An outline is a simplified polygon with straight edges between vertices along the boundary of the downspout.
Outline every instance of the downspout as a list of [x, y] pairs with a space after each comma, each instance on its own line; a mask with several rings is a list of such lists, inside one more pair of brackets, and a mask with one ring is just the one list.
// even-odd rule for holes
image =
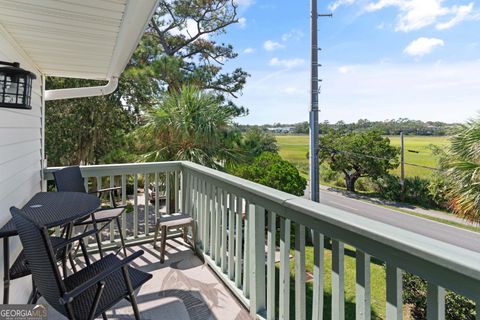
[[45, 91], [45, 101], [68, 99], [89, 97], [107, 95], [113, 93], [117, 89], [118, 85], [118, 77], [113, 77], [109, 79], [107, 84], [103, 86], [86, 87], [78, 88], [58, 89]]

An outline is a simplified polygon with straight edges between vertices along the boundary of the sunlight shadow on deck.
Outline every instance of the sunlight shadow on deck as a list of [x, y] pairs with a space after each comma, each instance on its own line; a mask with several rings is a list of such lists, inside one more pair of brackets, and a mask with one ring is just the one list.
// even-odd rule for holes
[[[153, 248], [152, 244], [146, 244], [128, 248], [129, 253], [139, 250], [144, 250], [145, 254], [133, 262], [132, 266], [152, 274], [153, 278], [140, 289], [137, 298], [142, 319], [191, 319], [195, 320], [212, 319], [250, 319], [248, 312], [233, 296], [224, 286], [209, 267], [203, 263], [183, 241], [175, 239], [167, 242], [167, 253], [163, 265], [159, 261], [159, 251]], [[133, 312], [128, 301], [123, 300], [107, 313], [108, 319], [133, 319]], [[49, 319], [63, 319], [58, 313], [49, 308]], [[42, 298], [39, 303], [45, 302]], [[79, 265], [83, 264], [79, 260]]]

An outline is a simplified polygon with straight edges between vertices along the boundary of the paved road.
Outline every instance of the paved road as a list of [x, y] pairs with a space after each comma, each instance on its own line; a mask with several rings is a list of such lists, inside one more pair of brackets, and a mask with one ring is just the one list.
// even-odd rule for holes
[[404, 213], [351, 198], [340, 193], [324, 190], [320, 190], [320, 202], [324, 204], [369, 218], [378, 221], [402, 228], [419, 234], [471, 250], [475, 251], [480, 253], [480, 233], [473, 232], [434, 221], [419, 217], [414, 216]]

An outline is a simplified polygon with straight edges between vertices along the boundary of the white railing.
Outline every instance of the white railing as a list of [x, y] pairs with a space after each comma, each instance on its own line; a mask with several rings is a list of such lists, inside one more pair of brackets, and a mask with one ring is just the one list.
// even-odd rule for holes
[[[197, 248], [209, 265], [245, 306], [249, 309], [252, 316], [270, 319], [306, 319], [307, 308], [312, 315], [312, 319], [323, 319], [323, 308], [331, 308], [332, 319], [345, 319], [345, 300], [344, 243], [356, 250], [356, 319], [371, 319], [370, 260], [372, 256], [386, 263], [386, 319], [401, 319], [403, 310], [402, 295], [402, 270], [408, 271], [428, 281], [427, 314], [428, 319], [444, 319], [445, 287], [476, 301], [480, 301], [480, 257], [477, 253], [354, 214], [310, 201], [189, 162], [158, 163], [94, 166], [81, 168], [84, 176], [102, 182], [107, 180], [112, 185], [118, 175], [122, 185], [122, 200], [126, 201], [126, 180], [133, 180], [135, 194], [139, 176], [158, 185], [159, 177], [164, 176], [167, 190], [174, 193], [175, 208], [191, 214], [197, 223]], [[143, 230], [138, 216], [142, 208], [134, 202], [134, 221], [133, 230], [126, 231], [129, 241], [143, 241], [151, 239], [153, 224], [148, 225], [144, 221], [156, 221], [159, 206], [156, 199], [152, 210], [144, 210]], [[312, 285], [313, 293], [312, 303], [307, 306], [306, 291], [305, 242], [306, 233], [313, 231], [314, 260]], [[324, 306], [324, 254], [326, 237], [331, 239], [332, 262], [331, 279], [332, 290], [331, 306]], [[294, 288], [290, 288], [290, 276], [291, 246], [294, 250]], [[46, 179], [51, 179], [50, 173], [56, 168], [50, 168], [46, 170]], [[275, 257], [279, 247], [279, 263]], [[294, 234], [294, 243], [289, 243]], [[295, 303], [290, 303], [290, 294]]]

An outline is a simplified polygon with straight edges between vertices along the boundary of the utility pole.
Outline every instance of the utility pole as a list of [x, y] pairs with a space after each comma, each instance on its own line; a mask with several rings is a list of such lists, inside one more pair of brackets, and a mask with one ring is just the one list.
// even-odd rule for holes
[[317, 0], [311, 0], [311, 102], [309, 118], [310, 126], [310, 143], [309, 156], [310, 166], [309, 170], [310, 182], [310, 199], [316, 202], [320, 202], [319, 191], [320, 182], [319, 177], [319, 119], [318, 115], [319, 109], [318, 103], [319, 89], [319, 85], [318, 70], [320, 66], [318, 63], [318, 51], [320, 50], [318, 47], [318, 17], [332, 17], [332, 14], [318, 14], [317, 7]]
[[401, 190], [401, 195], [403, 199], [405, 188], [405, 162], [404, 155], [405, 151], [404, 146], [404, 135], [403, 131], [401, 132], [400, 133], [400, 138], [401, 158], [401, 174], [400, 178]]

